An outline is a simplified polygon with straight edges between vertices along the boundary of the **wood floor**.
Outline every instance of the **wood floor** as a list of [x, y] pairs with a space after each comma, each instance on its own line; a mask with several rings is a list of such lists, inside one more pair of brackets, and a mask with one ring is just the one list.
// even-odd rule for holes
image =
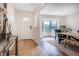
[[[67, 55], [65, 54], [54, 46], [49, 44], [48, 42], [42, 42], [38, 45], [33, 41], [35, 40], [19, 40], [18, 45], [18, 56], [60, 56]], [[14, 53], [14, 47], [13, 47], [10, 54], [13, 55]]]
[[[63, 51], [66, 55], [71, 56], [79, 56], [79, 47], [75, 46], [68, 46], [64, 47], [63, 45], [63, 41], [60, 45], [58, 42], [58, 39], [54, 40], [56, 39], [53, 37], [47, 37], [41, 40], [43, 43], [46, 42], [50, 44], [51, 45], [53, 45], [50, 47], [54, 46], [62, 53]], [[48, 45], [48, 44], [47, 43], [47, 45]]]
[[31, 50], [36, 47], [37, 47], [37, 44], [32, 40], [20, 40], [18, 44], [19, 49], [18, 47], [18, 49], [19, 53], [18, 51], [19, 55], [23, 55], [23, 56], [27, 55], [31, 55]]

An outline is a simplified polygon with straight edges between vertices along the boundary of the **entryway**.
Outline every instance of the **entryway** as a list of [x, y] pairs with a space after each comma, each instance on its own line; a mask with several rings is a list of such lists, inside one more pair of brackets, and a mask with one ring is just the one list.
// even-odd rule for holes
[[23, 13], [19, 12], [21, 13], [17, 13], [17, 18], [15, 22], [16, 22], [16, 28], [19, 39], [33, 39], [33, 34], [32, 36], [33, 30], [33, 16], [31, 15], [25, 14], [27, 13]]

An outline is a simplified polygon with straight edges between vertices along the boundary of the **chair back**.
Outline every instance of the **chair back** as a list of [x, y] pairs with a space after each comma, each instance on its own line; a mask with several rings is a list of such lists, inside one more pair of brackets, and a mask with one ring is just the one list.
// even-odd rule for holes
[[55, 29], [56, 34], [57, 33], [62, 32], [61, 29]]

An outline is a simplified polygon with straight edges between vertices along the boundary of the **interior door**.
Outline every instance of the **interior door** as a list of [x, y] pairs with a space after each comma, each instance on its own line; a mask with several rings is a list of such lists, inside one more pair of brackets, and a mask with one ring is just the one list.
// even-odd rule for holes
[[[32, 24], [33, 24], [31, 19], [28, 18], [26, 19], [25, 17], [21, 22], [21, 34], [20, 35], [21, 35], [21, 39], [32, 39]], [[28, 20], [27, 20], [28, 19]]]

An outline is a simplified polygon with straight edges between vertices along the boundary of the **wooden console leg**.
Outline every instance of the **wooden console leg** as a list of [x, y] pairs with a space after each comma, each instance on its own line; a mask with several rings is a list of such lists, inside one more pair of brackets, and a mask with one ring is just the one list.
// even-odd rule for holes
[[15, 56], [18, 56], [18, 35], [15, 42]]
[[9, 56], [9, 51], [8, 49], [7, 56]]

